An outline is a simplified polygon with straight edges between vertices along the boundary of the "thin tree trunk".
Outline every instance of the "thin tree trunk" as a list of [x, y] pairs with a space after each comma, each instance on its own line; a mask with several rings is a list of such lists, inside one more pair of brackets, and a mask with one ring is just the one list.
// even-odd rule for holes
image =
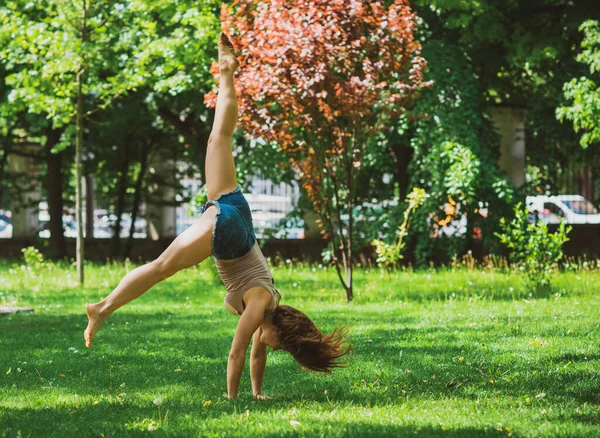
[[132, 216], [128, 239], [126, 245], [124, 257], [129, 258], [133, 246], [133, 237], [135, 230], [135, 223], [137, 219], [140, 205], [143, 186], [143, 181], [147, 168], [148, 158], [151, 142], [147, 140], [142, 147], [142, 155], [140, 161], [140, 170], [135, 183], [135, 190], [132, 211]]
[[[84, 248], [82, 210], [82, 185], [81, 181], [82, 175], [82, 159], [83, 137], [83, 85], [85, 69], [85, 62], [83, 58], [84, 53], [82, 53], [82, 60], [77, 75], [77, 86], [76, 147], [76, 210], [77, 232], [76, 257], [78, 277], [78, 282], [81, 287], [84, 283]], [[86, 37], [87, 2], [84, 0], [82, 7], [82, 18], [80, 32], [80, 36], [82, 47]]]
[[[347, 301], [350, 302], [353, 300], [353, 238], [352, 234], [353, 230], [353, 221], [352, 210], [350, 209], [349, 218], [348, 228], [348, 236], [346, 241], [347, 245], [347, 251], [345, 271], [346, 275], [345, 288], [347, 297]], [[352, 203], [350, 200], [350, 208], [352, 208]]]
[[346, 292], [348, 302], [353, 301], [353, 221], [353, 210], [354, 206], [353, 202], [354, 198], [354, 168], [355, 160], [354, 149], [356, 138], [355, 132], [353, 132], [352, 140], [352, 146], [347, 145], [346, 171], [348, 192], [347, 197], [347, 206], [349, 218], [348, 221], [347, 255], [346, 278]]
[[351, 178], [348, 184], [349, 191], [348, 198], [349, 219], [348, 222], [348, 236], [346, 241], [347, 245], [347, 254], [346, 261], [347, 259], [346, 272], [346, 289], [347, 299], [349, 303], [353, 300], [353, 215], [352, 208], [353, 210], [352, 193], [352, 183]]
[[76, 216], [77, 230], [76, 253], [76, 257], [78, 277], [78, 282], [81, 287], [84, 283], [84, 267], [83, 263], [84, 259], [83, 221], [82, 214], [82, 185], [81, 181], [82, 175], [82, 156], [83, 134], [83, 97], [82, 93], [83, 71], [83, 66], [77, 74], [77, 85], [78, 91], [77, 96], [77, 126], [76, 149]]

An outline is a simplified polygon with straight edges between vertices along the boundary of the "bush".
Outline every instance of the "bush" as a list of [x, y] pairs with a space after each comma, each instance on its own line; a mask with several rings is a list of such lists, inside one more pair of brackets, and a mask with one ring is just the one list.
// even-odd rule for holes
[[402, 251], [405, 245], [404, 238], [407, 234], [410, 225], [411, 213], [416, 209], [423, 204], [428, 196], [422, 188], [413, 188], [413, 191], [408, 195], [406, 200], [408, 204], [403, 216], [403, 222], [398, 229], [398, 239], [396, 243], [389, 244], [379, 239], [374, 240], [372, 243], [377, 254], [377, 264], [389, 267], [395, 265], [403, 258]]
[[503, 217], [499, 222], [503, 233], [496, 233], [502, 243], [506, 245], [511, 251], [509, 258], [519, 269], [525, 273], [530, 283], [536, 290], [543, 287], [549, 287], [551, 276], [554, 270], [554, 265], [562, 259], [563, 255], [562, 246], [568, 239], [567, 234], [572, 230], [571, 226], [567, 227], [562, 221], [555, 233], [549, 233], [547, 224], [541, 221], [533, 223], [528, 222], [529, 210], [520, 203], [514, 207], [515, 218], [508, 224]]
[[24, 260], [26, 266], [35, 267], [40, 267], [44, 265], [44, 258], [37, 248], [32, 246], [28, 246], [30, 247], [22, 248], [21, 252], [23, 253]]

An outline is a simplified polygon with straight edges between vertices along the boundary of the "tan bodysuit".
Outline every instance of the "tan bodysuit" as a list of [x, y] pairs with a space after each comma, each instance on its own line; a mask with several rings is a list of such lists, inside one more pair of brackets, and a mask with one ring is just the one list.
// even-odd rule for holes
[[257, 242], [255, 242], [253, 247], [248, 253], [241, 257], [233, 260], [215, 260], [218, 271], [226, 287], [227, 293], [224, 300], [224, 305], [227, 311], [232, 314], [238, 316], [242, 314], [244, 310], [243, 296], [245, 292], [254, 287], [262, 287], [269, 291], [272, 296], [272, 300], [270, 309], [273, 310], [279, 303], [280, 295], [274, 286], [274, 282], [270, 270]]

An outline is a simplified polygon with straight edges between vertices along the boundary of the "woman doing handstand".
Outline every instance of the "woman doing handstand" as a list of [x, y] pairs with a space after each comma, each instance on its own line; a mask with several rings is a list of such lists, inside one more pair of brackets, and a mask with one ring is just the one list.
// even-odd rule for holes
[[321, 333], [306, 315], [293, 307], [279, 304], [280, 294], [276, 289], [267, 264], [255, 238], [250, 209], [237, 184], [232, 151], [232, 139], [238, 116], [237, 96], [234, 86], [234, 73], [239, 64], [235, 56], [233, 45], [222, 32], [219, 42], [220, 81], [214, 121], [207, 148], [205, 172], [209, 200], [203, 208], [203, 213], [198, 221], [175, 239], [159, 258], [128, 273], [104, 300], [87, 306], [89, 322], [84, 334], [86, 345], [90, 349], [95, 334], [109, 315], [122, 306], [140, 296], [157, 283], [170, 277], [180, 270], [199, 264], [211, 255], [215, 256], [217, 268], [226, 287], [225, 307], [231, 313], [240, 316], [228, 359], [227, 374], [228, 398], [236, 398], [249, 344], [252, 338], [250, 370], [254, 398], [264, 399], [261, 389], [267, 355], [267, 345], [274, 350], [282, 349], [290, 353], [299, 364], [308, 369], [330, 373], [332, 368], [340, 366], [339, 358], [348, 352], [349, 348], [343, 349], [343, 334], [339, 329], [328, 335]]

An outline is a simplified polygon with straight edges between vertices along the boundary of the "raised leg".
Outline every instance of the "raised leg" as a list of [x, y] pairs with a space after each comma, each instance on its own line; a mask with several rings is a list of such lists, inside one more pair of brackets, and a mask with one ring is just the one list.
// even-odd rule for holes
[[205, 167], [208, 195], [208, 199], [215, 199], [219, 194], [233, 191], [237, 186], [236, 171], [232, 154], [232, 139], [238, 116], [238, 107], [233, 75], [238, 66], [238, 62], [235, 57], [233, 46], [223, 32], [220, 37], [219, 46], [220, 81], [214, 120], [208, 143]]
[[198, 221], [177, 237], [158, 259], [135, 269], [125, 275], [116, 288], [102, 301], [87, 306], [87, 312], [89, 320], [84, 336], [87, 348], [91, 347], [93, 337], [109, 315], [122, 306], [140, 296], [157, 283], [170, 277], [181, 270], [200, 263], [212, 254], [212, 234], [213, 226], [216, 216], [216, 207], [210, 206]]

